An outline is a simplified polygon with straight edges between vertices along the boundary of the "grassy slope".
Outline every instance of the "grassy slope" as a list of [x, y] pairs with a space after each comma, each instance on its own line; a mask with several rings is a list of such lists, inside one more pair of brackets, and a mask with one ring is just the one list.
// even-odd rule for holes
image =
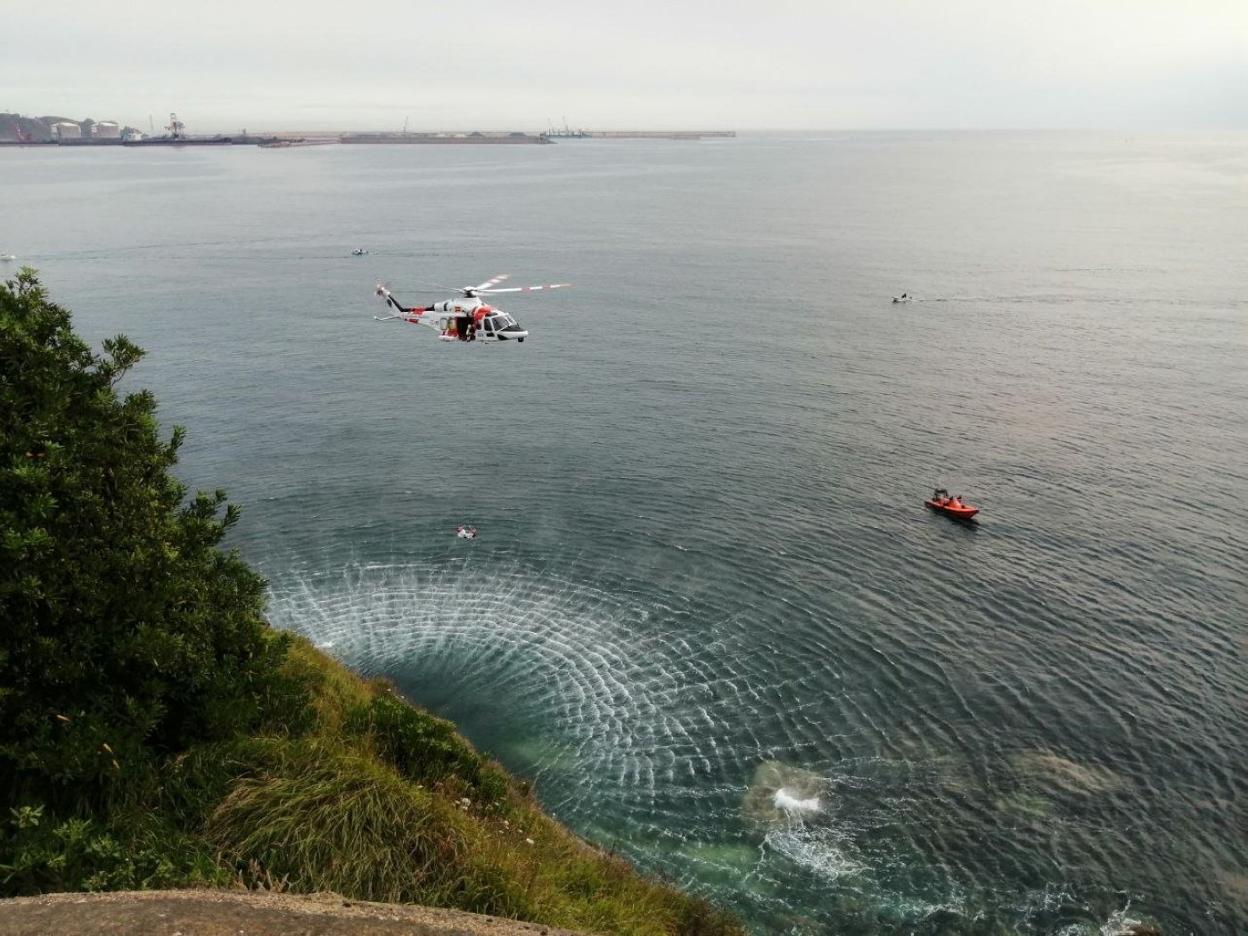
[[589, 846], [542, 812], [524, 784], [475, 752], [450, 724], [406, 703], [383, 681], [366, 682], [301, 639], [295, 639], [287, 661], [288, 675], [311, 695], [292, 704], [292, 713], [305, 719], [296, 729], [193, 750], [176, 761], [161, 784], [162, 813], [176, 817], [211, 857], [216, 868], [200, 874], [210, 880], [224, 869], [246, 885], [303, 892], [332, 891], [357, 899], [431, 904], [598, 932], [639, 933], [734, 933], [739, 925], [702, 902], [638, 874], [625, 862]]

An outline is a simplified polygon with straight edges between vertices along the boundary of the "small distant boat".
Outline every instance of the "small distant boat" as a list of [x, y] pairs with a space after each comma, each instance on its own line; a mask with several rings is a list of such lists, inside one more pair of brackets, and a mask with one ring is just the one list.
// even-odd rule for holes
[[942, 513], [954, 519], [963, 520], [971, 520], [980, 512], [980, 508], [965, 503], [956, 497], [950, 497], [947, 491], [939, 488], [932, 496], [924, 502], [927, 507]]
[[16, 255], [12, 254], [0, 254], [0, 261], [16, 261], [17, 259]]
[[471, 540], [477, 538], [478, 532], [475, 527], [465, 526], [459, 526], [456, 530], [456, 535], [458, 538]]
[[916, 298], [903, 293], [901, 296], [892, 296], [892, 303], [899, 303], [916, 301]]
[[356, 248], [351, 251], [352, 256], [361, 256], [368, 255], [369, 251], [363, 248]]

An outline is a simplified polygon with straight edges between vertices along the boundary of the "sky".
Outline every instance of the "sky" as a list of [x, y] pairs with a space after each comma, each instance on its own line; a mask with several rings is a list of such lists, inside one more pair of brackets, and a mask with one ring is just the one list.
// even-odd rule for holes
[[552, 124], [595, 129], [939, 129], [1062, 128], [1170, 130], [1248, 129], [1248, 0], [823, 0], [614, 0], [531, 0], [334, 0], [179, 3], [174, 0], [0, 0], [0, 112], [116, 120], [147, 130], [150, 114], [159, 128], [175, 110], [191, 131], [356, 129], [543, 129]]

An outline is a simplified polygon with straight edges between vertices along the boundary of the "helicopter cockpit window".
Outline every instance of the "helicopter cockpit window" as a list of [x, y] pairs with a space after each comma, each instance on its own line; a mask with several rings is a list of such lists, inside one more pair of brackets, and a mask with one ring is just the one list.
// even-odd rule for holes
[[492, 333], [494, 329], [493, 326], [493, 320], [489, 318], [483, 319], [483, 324], [487, 332]]

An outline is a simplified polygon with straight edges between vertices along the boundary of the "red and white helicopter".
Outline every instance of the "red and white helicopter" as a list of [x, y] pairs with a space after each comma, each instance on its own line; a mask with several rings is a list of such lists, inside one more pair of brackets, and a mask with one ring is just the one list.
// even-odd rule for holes
[[385, 285], [376, 286], [376, 294], [384, 299], [388, 307], [395, 310], [395, 314], [373, 317], [378, 321], [400, 320], [413, 324], [426, 325], [438, 331], [440, 339], [446, 341], [523, 341], [529, 334], [510, 315], [489, 305], [482, 297], [505, 293], [514, 293], [564, 288], [571, 285], [566, 283], [523, 287], [495, 288], [509, 277], [504, 273], [474, 287], [461, 287], [462, 297], [435, 303], [426, 307], [403, 307]]

